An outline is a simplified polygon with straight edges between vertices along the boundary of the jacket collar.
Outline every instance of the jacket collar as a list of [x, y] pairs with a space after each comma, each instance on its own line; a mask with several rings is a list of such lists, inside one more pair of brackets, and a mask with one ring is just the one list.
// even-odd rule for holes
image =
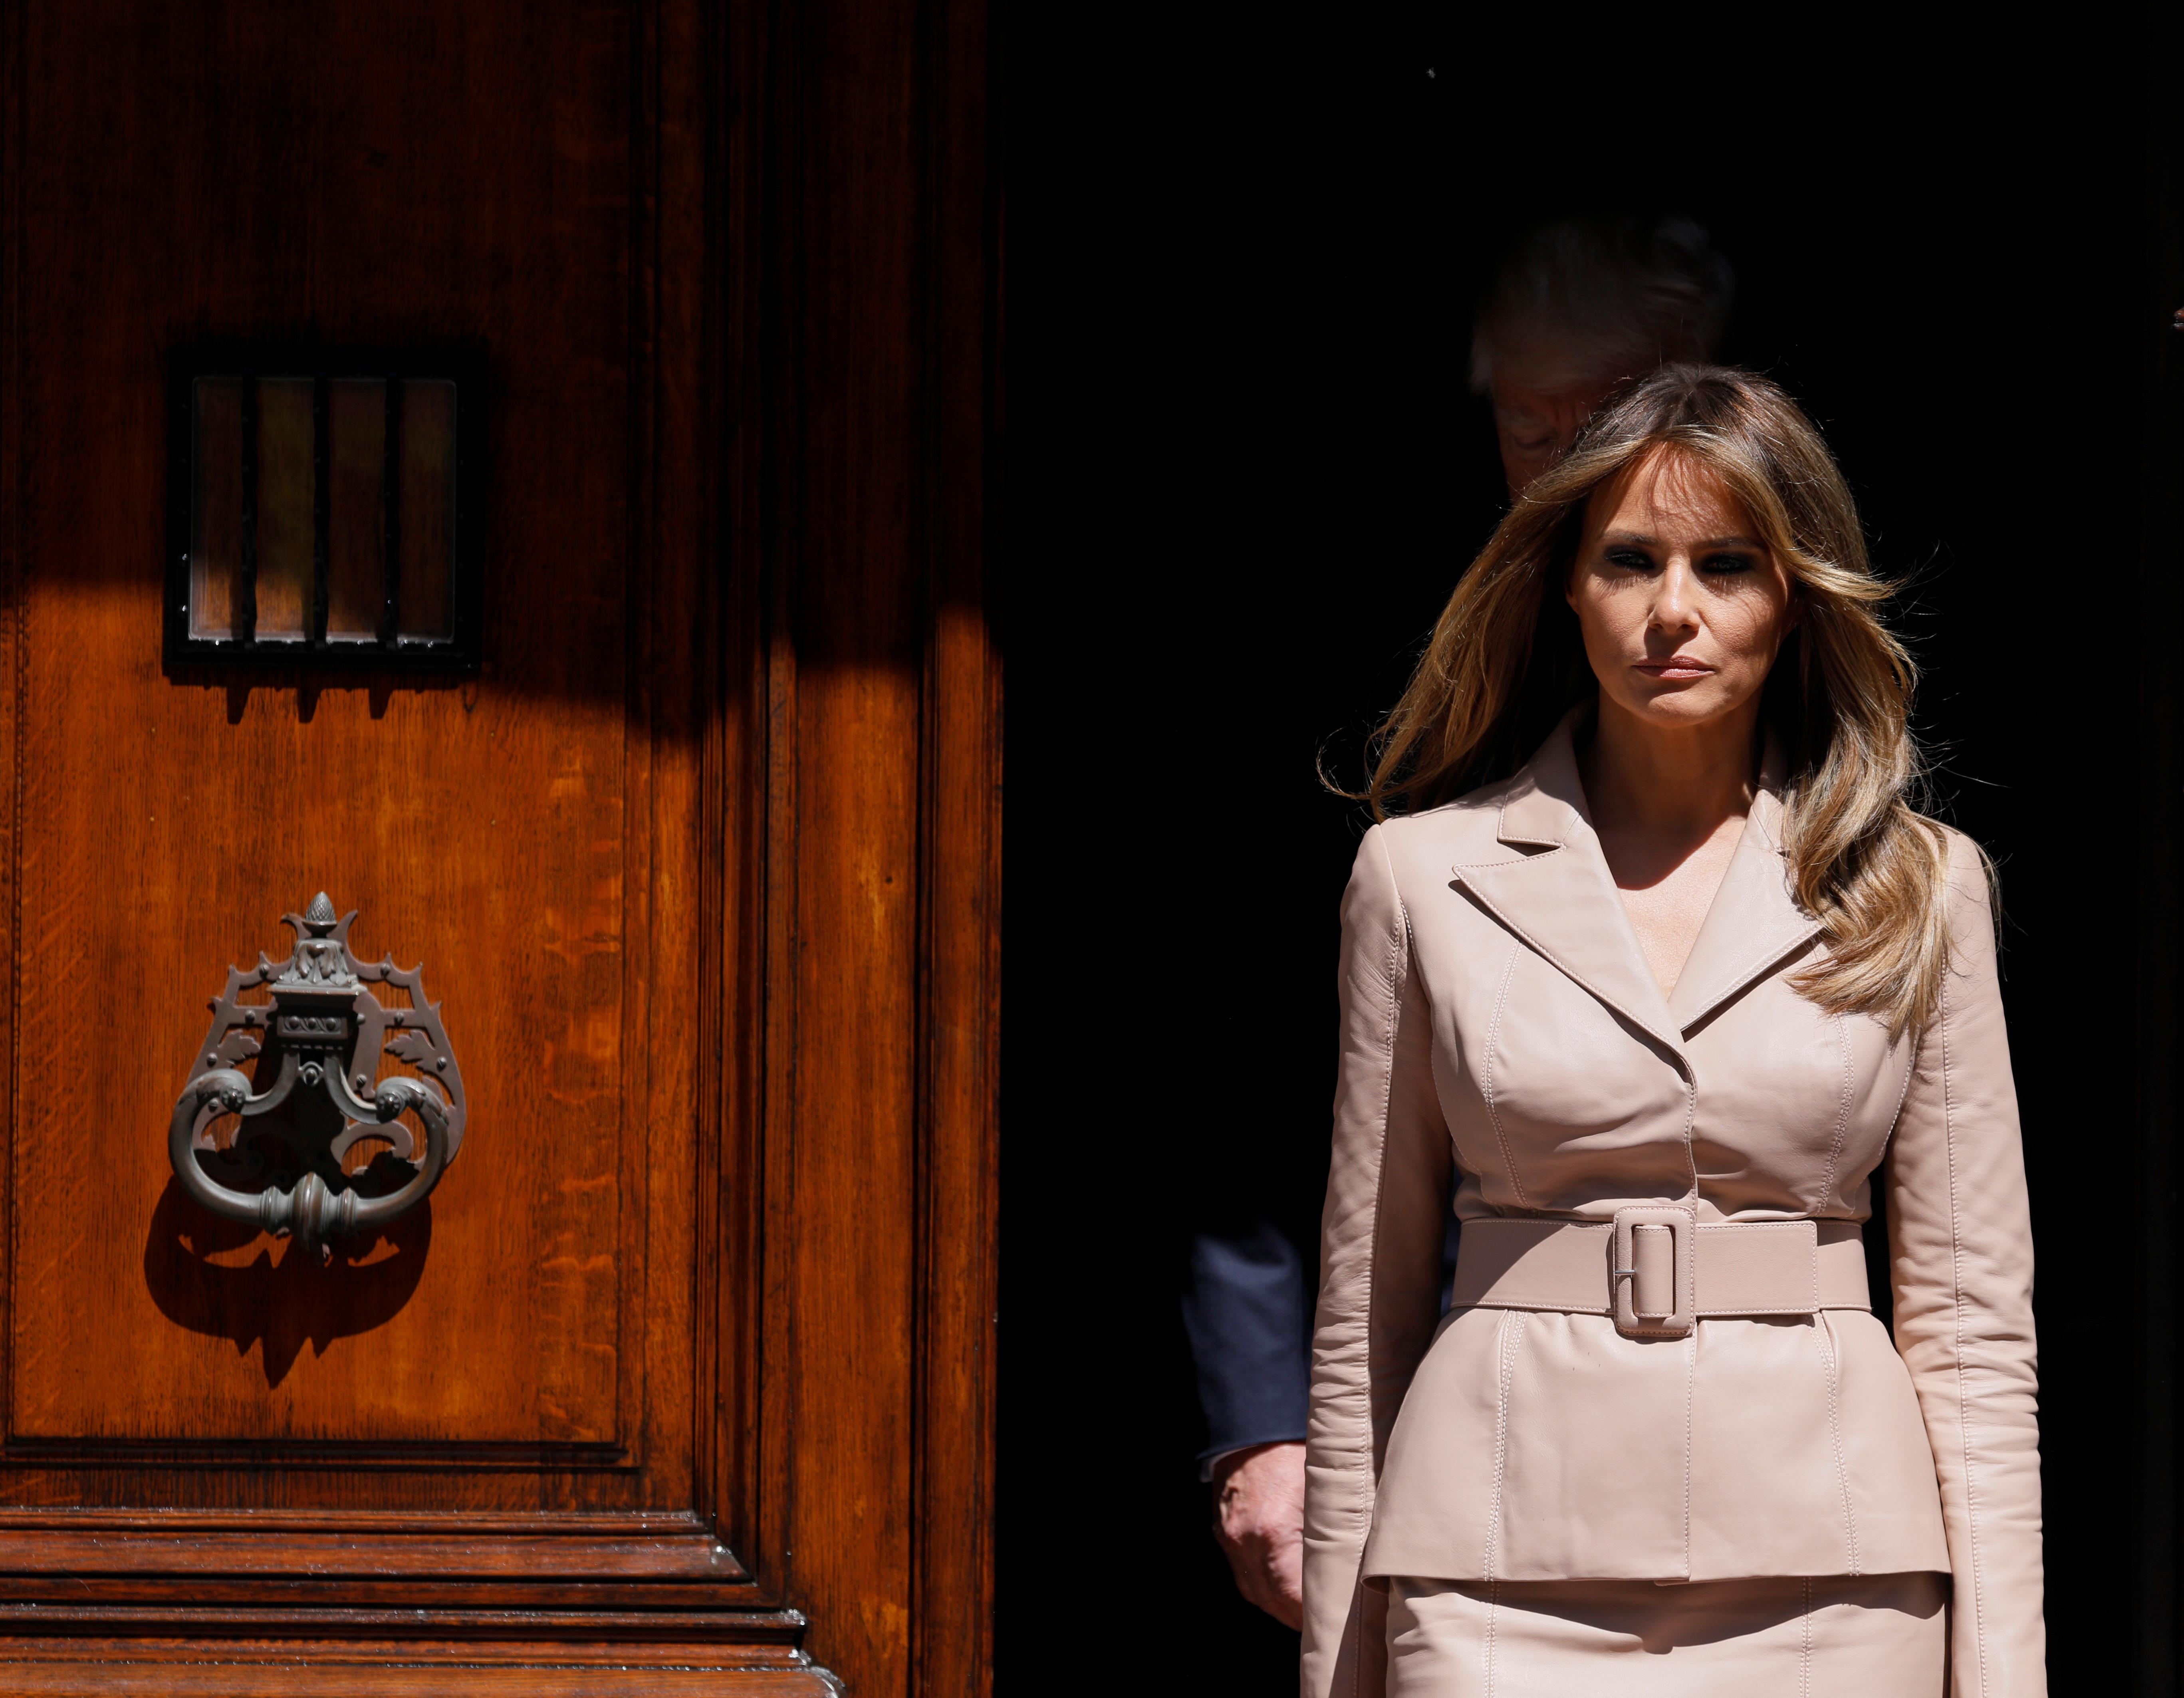
[[1781, 851], [1783, 753], [1770, 734], [1757, 793], [1745, 829], [1671, 999], [1663, 997], [1644, 957], [1591, 824], [1576, 763], [1574, 734], [1591, 705], [1574, 708], [1504, 790], [1496, 832], [1502, 843], [1535, 852], [1453, 869], [1461, 882], [1502, 923], [1590, 993], [1680, 1055], [1685, 1038], [1700, 1022], [1819, 933], [1819, 923], [1796, 905]]
[[1821, 922], [1798, 905], [1792, 892], [1783, 844], [1784, 808], [1780, 796], [1785, 766], [1780, 745], [1770, 733], [1747, 827], [1670, 998], [1669, 1006], [1685, 1034], [1821, 933]]

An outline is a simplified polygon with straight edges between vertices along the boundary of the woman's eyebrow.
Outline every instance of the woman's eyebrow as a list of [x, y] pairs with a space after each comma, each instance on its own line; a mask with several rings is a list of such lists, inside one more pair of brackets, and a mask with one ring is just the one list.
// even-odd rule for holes
[[[1602, 533], [1602, 544], [1623, 544], [1652, 548], [1663, 546], [1658, 538], [1648, 534], [1621, 530], [1612, 530]], [[1737, 547], [1763, 552], [1766, 545], [1759, 540], [1740, 535], [1724, 537], [1703, 540], [1693, 545], [1696, 549], [1702, 550]]]

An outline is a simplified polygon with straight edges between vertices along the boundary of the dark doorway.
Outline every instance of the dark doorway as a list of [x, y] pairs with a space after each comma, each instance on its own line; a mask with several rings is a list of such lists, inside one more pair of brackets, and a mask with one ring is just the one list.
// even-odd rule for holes
[[1349, 762], [1502, 502], [1490, 423], [1463, 381], [1470, 301], [1499, 242], [1535, 217], [1580, 209], [1683, 209], [1704, 221], [1741, 274], [1731, 357], [1782, 380], [1826, 429], [1860, 498], [1877, 560], [1904, 578], [1940, 809], [1997, 857], [2007, 913], [2004, 967], [2038, 1234], [2051, 1645], [2073, 1690], [2170, 1691], [2176, 1685], [2173, 1169], [2178, 676], [2177, 385], [2177, 132], [2145, 78], [2176, 58], [2173, 9], [2097, 4], [2040, 33], [1906, 34], [1900, 8], [1837, 8], [1796, 35], [1744, 12], [1609, 25], [1563, 9], [1500, 29], [1463, 11], [1258, 14], [1246, 38], [1206, 19], [1111, 8], [1094, 25], [1019, 18], [1012, 53], [1011, 591], [1000, 1667], [1010, 1690], [1107, 1690], [1123, 1640], [1150, 1690], [1289, 1691], [1295, 1640], [1234, 1599], [1191, 1465], [1199, 1433], [1177, 1310], [1177, 1235], [1208, 1210], [1269, 1206], [1308, 1238], [1325, 1162], [1335, 909], [1361, 817], [1314, 782], [1315, 754]]

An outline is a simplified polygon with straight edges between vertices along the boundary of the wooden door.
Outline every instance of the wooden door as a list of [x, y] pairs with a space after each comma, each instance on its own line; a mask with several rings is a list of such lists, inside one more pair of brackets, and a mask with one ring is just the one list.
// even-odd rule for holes
[[[192, 8], [14, 0], [4, 19], [6, 309], [0, 368], [0, 737], [13, 786], [0, 824], [6, 1211], [0, 1217], [0, 1686], [18, 1691], [546, 1691], [976, 1692], [986, 1681], [997, 682], [984, 588], [995, 244], [983, 12], [833, 0], [807, 8], [231, 1]], [[426, 1202], [326, 1251], [205, 1212], [176, 1179], [165, 1129], [229, 969], [289, 951], [281, 920], [327, 892], [359, 962], [421, 963], [459, 1067], [468, 1123], [460, 1155]], [[299, 607], [294, 652], [176, 654], [170, 557], [218, 551], [175, 512], [245, 499], [261, 636]], [[417, 607], [475, 582], [475, 664], [405, 671], [394, 650], [333, 654], [326, 584], [354, 568], [399, 577], [404, 630], [457, 631]], [[376, 367], [460, 371], [461, 454], [409, 482], [436, 403], [413, 386], [405, 432]], [[214, 428], [188, 380], [198, 357], [248, 398]], [[240, 443], [249, 496], [205, 493], [203, 467]], [[209, 628], [235, 634], [236, 543]], [[460, 543], [415, 529], [438, 498]]]

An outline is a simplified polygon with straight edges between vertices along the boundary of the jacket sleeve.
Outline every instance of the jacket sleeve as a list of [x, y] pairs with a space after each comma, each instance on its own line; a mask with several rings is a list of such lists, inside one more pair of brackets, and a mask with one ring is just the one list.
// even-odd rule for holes
[[1936, 1467], [1953, 1572], [1952, 1698], [2041, 1698], [2046, 1691], [2031, 1239], [2021, 1137], [1997, 971], [1993, 925], [1984, 868], [1975, 849], [1952, 832], [1948, 894], [1952, 953], [1936, 1017], [1921, 1038], [1886, 1166], [1896, 1339], [1915, 1386]]
[[1375, 827], [1362, 840], [1344, 905], [1340, 984], [1340, 1045], [1329, 1182], [1323, 1219], [1321, 1283], [1314, 1333], [1308, 1434], [1302, 1689], [1306, 1698], [1377, 1698], [1384, 1684], [1384, 1589], [1358, 1584], [1362, 1550], [1373, 1516], [1377, 1478], [1396, 1413], [1436, 1327], [1452, 1151], [1433, 1083], [1429, 1014], [1412, 957], [1408, 925], [1388, 853], [1385, 827]]
[[1255, 1216], [1237, 1228], [1201, 1230], [1191, 1237], [1182, 1312], [1205, 1419], [1206, 1442], [1198, 1458], [1202, 1479], [1222, 1456], [1247, 1447], [1303, 1439], [1307, 1400], [1310, 1283], [1306, 1251], [1264, 1216]]

